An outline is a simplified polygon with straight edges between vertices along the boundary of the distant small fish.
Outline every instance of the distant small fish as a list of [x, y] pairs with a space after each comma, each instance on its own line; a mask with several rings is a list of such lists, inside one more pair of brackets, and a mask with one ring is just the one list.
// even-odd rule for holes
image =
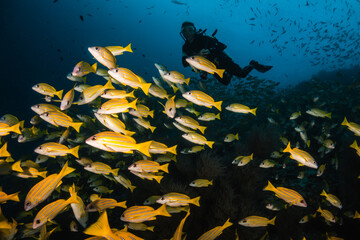
[[80, 17], [81, 21], [84, 21], [84, 18], [81, 14]]

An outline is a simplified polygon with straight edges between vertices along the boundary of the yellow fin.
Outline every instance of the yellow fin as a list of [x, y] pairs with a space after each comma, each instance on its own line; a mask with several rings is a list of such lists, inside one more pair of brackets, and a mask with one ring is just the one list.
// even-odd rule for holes
[[221, 110], [221, 106], [223, 101], [217, 101], [219, 102], [214, 102], [214, 107], [218, 109], [220, 112]]
[[158, 214], [159, 215], [170, 217], [172, 216], [168, 213], [168, 212], [166, 208], [166, 204], [163, 204], [163, 205], [156, 210], [156, 211]]
[[147, 142], [136, 144], [135, 148], [139, 151], [145, 155], [149, 157], [151, 157], [150, 152], [149, 154], [149, 149], [152, 142], [153, 141], [149, 141]]
[[200, 202], [199, 204], [200, 199], [200, 195], [199, 197], [194, 198], [191, 200], [193, 204], [200, 207]]
[[216, 69], [216, 73], [222, 78], [223, 78], [223, 75], [225, 71], [225, 69]]
[[73, 122], [71, 125], [79, 134], [80, 128], [81, 127], [83, 123], [81, 122]]
[[23, 172], [23, 169], [21, 167], [21, 161], [18, 161], [14, 163], [11, 167], [12, 171], [21, 172]]
[[96, 222], [86, 229], [84, 231], [85, 234], [96, 236], [105, 236], [111, 233], [111, 230], [109, 225], [106, 211], [104, 211]]
[[59, 99], [62, 99], [63, 90], [61, 90], [54, 93]]
[[169, 163], [163, 165], [161, 165], [159, 169], [167, 173], [169, 172], [168, 169], [168, 167]]
[[69, 149], [69, 153], [76, 157], [76, 158], [80, 157], [78, 156], [78, 152], [80, 145], [77, 146], [71, 149]]
[[255, 109], [250, 109], [250, 113], [251, 113], [256, 116], [256, 112], [257, 108], [253, 108]]

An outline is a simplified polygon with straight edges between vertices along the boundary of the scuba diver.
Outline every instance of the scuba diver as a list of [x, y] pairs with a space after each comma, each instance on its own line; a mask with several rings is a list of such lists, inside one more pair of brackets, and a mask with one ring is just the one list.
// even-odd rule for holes
[[[266, 72], [272, 68], [272, 66], [267, 66], [259, 64], [257, 61], [251, 60], [248, 66], [242, 68], [231, 59], [224, 51], [227, 46], [217, 40], [214, 36], [216, 34], [217, 30], [210, 37], [204, 34], [206, 30], [201, 30], [197, 31], [193, 23], [186, 21], [182, 23], [180, 35], [185, 41], [185, 42], [182, 48], [183, 55], [182, 58], [182, 63], [184, 67], [190, 66], [186, 59], [187, 58], [196, 55], [204, 57], [210, 61], [215, 64], [218, 69], [225, 69], [222, 79], [219, 75], [215, 74], [214, 73], [214, 77], [224, 85], [228, 85], [231, 79], [234, 75], [240, 78], [244, 78], [254, 69], [262, 73]], [[206, 80], [207, 76], [207, 72], [201, 71], [201, 78]]]

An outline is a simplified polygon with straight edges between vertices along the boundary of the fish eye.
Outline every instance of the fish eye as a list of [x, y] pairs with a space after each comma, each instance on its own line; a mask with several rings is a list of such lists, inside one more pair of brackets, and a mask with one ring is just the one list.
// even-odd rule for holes
[[81, 67], [79, 67], [78, 66], [77, 71], [80, 71], [81, 69]]
[[70, 103], [70, 101], [67, 101], [66, 105], [69, 105]]
[[117, 69], [115, 71], [117, 74], [119, 70]]
[[134, 163], [133, 166], [134, 167], [138, 166]]
[[30, 206], [31, 204], [30, 200], [28, 203], [27, 201], [25, 205], [27, 206]]
[[172, 111], [172, 108], [169, 108], [169, 111]]
[[37, 219], [36, 222], [37, 224], [41, 223], [40, 219]]
[[191, 59], [194, 59], [194, 56], [192, 56]]
[[164, 200], [164, 197], [161, 197], [161, 200]]
[[90, 139], [94, 141], [96, 140], [96, 137], [94, 136]]
[[107, 94], [107, 90], [106, 89], [103, 93], [105, 96]]
[[300, 203], [304, 203], [304, 200], [301, 200]]
[[95, 47], [95, 50], [99, 50], [99, 48], [97, 47]]
[[39, 149], [42, 149], [41, 145], [40, 147], [39, 145]]
[[49, 113], [47, 112], [44, 114], [47, 118], [49, 115]]
[[123, 218], [126, 216], [123, 214], [120, 216]]
[[248, 221], [245, 219], [243, 219], [242, 222], [245, 223]]

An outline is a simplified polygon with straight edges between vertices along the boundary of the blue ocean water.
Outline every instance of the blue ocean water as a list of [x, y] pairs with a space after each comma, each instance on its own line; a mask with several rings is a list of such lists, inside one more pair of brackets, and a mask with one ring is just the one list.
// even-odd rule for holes
[[[160, 63], [172, 70], [176, 70], [197, 81], [199, 76], [188, 68], [183, 68], [181, 61], [183, 40], [180, 35], [180, 27], [183, 21], [192, 21], [198, 29], [207, 29], [206, 34], [210, 35], [217, 29], [216, 38], [227, 45], [226, 52], [243, 68], [253, 59], [274, 68], [264, 74], [252, 70], [250, 76], [280, 82], [277, 98], [264, 103], [259, 96], [265, 91], [254, 88], [249, 96], [242, 95], [244, 102], [252, 107], [263, 105], [256, 121], [248, 116], [239, 120], [232, 115], [215, 124], [217, 130], [210, 131], [208, 137], [221, 142], [225, 134], [232, 131], [245, 132], [252, 130], [262, 136], [248, 136], [247, 140], [255, 142], [245, 146], [221, 145], [216, 152], [227, 161], [236, 154], [248, 154], [259, 150], [257, 142], [269, 143], [284, 130], [293, 141], [302, 141], [297, 133], [288, 133], [293, 127], [275, 112], [280, 112], [287, 118], [293, 112], [315, 106], [333, 112], [334, 122], [316, 119], [316, 127], [307, 132], [315, 147], [309, 151], [320, 158], [318, 151], [321, 146], [315, 139], [334, 123], [338, 124], [330, 137], [339, 145], [329, 158], [321, 158], [322, 163], [346, 155], [346, 163], [352, 163], [335, 172], [333, 168], [323, 181], [325, 185], [333, 186], [332, 193], [340, 194], [345, 206], [343, 210], [335, 212], [344, 224], [326, 225], [320, 217], [304, 227], [296, 225], [297, 217], [315, 212], [321, 200], [318, 195], [321, 191], [319, 182], [316, 186], [316, 197], [307, 194], [312, 210], [304, 211], [291, 207], [290, 212], [282, 211], [280, 215], [293, 214], [295, 218], [284, 217], [281, 223], [270, 230], [270, 239], [299, 239], [303, 236], [313, 239], [325, 238], [325, 232], [354, 239], [349, 232], [359, 223], [344, 216], [345, 212], [359, 210], [358, 180], [356, 176], [359, 165], [353, 161], [359, 160], [356, 154], [350, 154], [348, 147], [355, 138], [341, 128], [341, 122], [346, 115], [351, 121], [359, 123], [358, 96], [358, 85], [353, 86], [347, 93], [348, 87], [338, 87], [335, 83], [327, 84], [326, 80], [353, 83], [359, 80], [360, 44], [360, 1], [267, 1], [263, 0], [211, 1], [202, 0], [194, 1], [185, 0], [129, 1], [41, 0], [37, 1], [20, 0], [16, 1], [0, 1], [1, 40], [3, 48], [1, 53], [2, 85], [0, 89], [1, 115], [9, 113], [27, 121], [36, 114], [29, 107], [43, 101], [41, 96], [30, 88], [37, 83], [46, 82], [59, 89], [71, 89], [74, 83], [65, 78], [79, 61], [84, 60], [91, 64], [97, 62], [86, 49], [91, 46], [125, 46], [131, 42], [134, 53], [126, 53], [117, 57], [117, 64], [142, 76], [146, 81], [151, 82], [151, 77], [160, 75], [153, 63]], [[261, 190], [265, 185], [264, 179], [275, 178], [275, 172], [267, 173], [255, 170], [253, 182], [247, 183], [245, 187], [238, 186], [231, 190], [227, 189], [227, 182], [220, 180], [214, 193], [220, 195], [227, 190], [237, 196], [231, 199], [239, 199], [238, 193], [247, 193], [252, 184], [257, 185], [256, 190], [262, 192], [257, 195], [255, 191], [245, 199], [259, 203], [264, 194]], [[239, 239], [257, 239], [259, 234], [238, 226], [237, 221], [246, 213], [257, 215], [266, 214], [273, 216], [263, 209], [256, 209], [254, 205], [244, 201], [241, 206], [248, 211], [235, 210], [230, 217], [244, 235]], [[216, 100], [229, 100], [240, 92], [236, 83], [241, 80], [234, 78], [229, 86], [214, 81], [206, 93], [215, 93]], [[298, 173], [293, 166], [291, 175], [283, 173], [284, 180], [279, 180], [276, 184], [300, 189], [304, 193], [311, 188], [309, 182], [319, 180], [313, 176], [304, 184], [295, 179]], [[40, 142], [18, 145], [9, 142], [9, 147], [19, 159], [23, 154], [30, 154]], [[223, 219], [212, 219], [194, 229], [194, 235], [188, 232], [189, 239], [195, 239], [202, 233], [220, 224]], [[126, 195], [132, 204], [140, 204], [145, 196], [163, 193], [172, 188], [169, 182], [162, 190], [138, 193], [134, 196]], [[177, 144], [175, 138], [165, 137], [167, 129], [162, 126], [163, 118], [158, 117], [155, 122], [162, 127], [162, 132], [153, 135], [167, 140], [169, 145]], [[174, 175], [179, 179], [186, 179], [197, 176], [197, 171], [180, 171], [173, 166]], [[222, 216], [219, 212], [231, 212], [231, 209], [212, 209], [208, 212], [201, 210], [196, 216]], [[244, 180], [236, 174], [245, 174], [246, 170], [231, 171], [231, 179]], [[23, 179], [15, 180], [6, 175], [7, 184], [21, 184]], [[135, 179], [139, 189], [155, 188]], [[223, 239], [233, 239], [234, 226]], [[267, 126], [269, 117], [273, 118], [278, 124]], [[160, 219], [158, 227], [168, 226], [164, 219]], [[182, 216], [171, 224], [174, 231]], [[91, 84], [105, 84], [103, 80], [95, 79]], [[319, 82], [307, 82], [314, 77], [325, 81]], [[113, 218], [119, 223], [119, 213], [115, 211]], [[311, 120], [308, 116], [303, 118], [308, 127]], [[161, 239], [170, 238], [163, 230]], [[189, 193], [208, 195], [205, 191], [194, 192]], [[321, 100], [316, 103], [312, 100], [319, 95]], [[184, 169], [190, 166], [185, 164], [177, 168]], [[355, 179], [348, 179], [349, 170]], [[96, 221], [97, 216], [93, 215], [90, 222]], [[150, 239], [160, 239], [149, 233]], [[183, 148], [189, 146], [178, 140]], [[192, 219], [193, 223], [203, 219]], [[290, 89], [298, 84], [300, 88]], [[264, 155], [258, 153], [258, 160]], [[71, 216], [70, 210], [64, 216]], [[228, 208], [237, 204], [229, 203]], [[149, 105], [155, 105], [156, 101], [152, 101]], [[31, 180], [32, 185], [38, 181]], [[286, 101], [282, 102], [282, 95]]]

